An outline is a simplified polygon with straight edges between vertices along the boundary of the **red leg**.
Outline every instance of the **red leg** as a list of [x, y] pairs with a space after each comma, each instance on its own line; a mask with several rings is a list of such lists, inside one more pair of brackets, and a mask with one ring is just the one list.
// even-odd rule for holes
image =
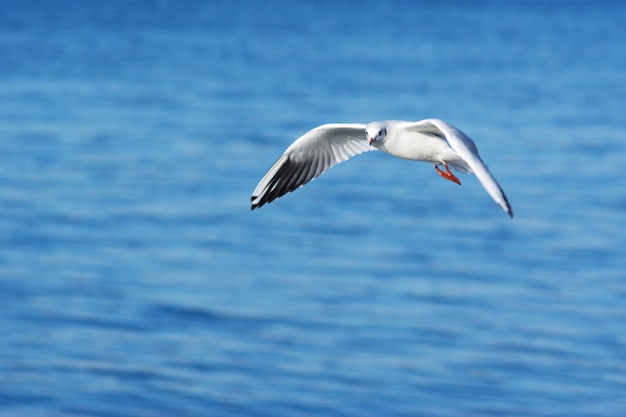
[[443, 164], [446, 170], [444, 173], [436, 164], [435, 168], [439, 174], [439, 175], [443, 177], [443, 178], [461, 185], [461, 183], [459, 179], [451, 172], [448, 166], [444, 161]]

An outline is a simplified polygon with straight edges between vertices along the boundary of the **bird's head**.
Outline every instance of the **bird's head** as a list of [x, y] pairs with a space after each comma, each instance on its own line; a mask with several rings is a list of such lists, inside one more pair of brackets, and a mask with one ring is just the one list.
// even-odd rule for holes
[[370, 145], [377, 143], [379, 143], [383, 141], [387, 133], [386, 123], [376, 122], [368, 124], [365, 130], [366, 135]]

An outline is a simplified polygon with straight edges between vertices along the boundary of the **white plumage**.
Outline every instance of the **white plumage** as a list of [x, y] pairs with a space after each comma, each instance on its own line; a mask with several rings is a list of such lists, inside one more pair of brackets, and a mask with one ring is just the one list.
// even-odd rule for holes
[[[401, 158], [432, 163], [443, 178], [460, 184], [459, 179], [450, 171], [449, 167], [465, 173], [473, 173], [491, 197], [509, 216], [513, 217], [512, 209], [502, 189], [480, 157], [477, 147], [469, 137], [457, 128], [439, 119], [427, 119], [418, 122], [398, 121], [383, 121], [366, 124], [325, 124], [310, 130], [290, 145], [263, 177], [253, 192], [251, 210], [260, 207], [294, 190], [315, 178], [333, 166], [363, 152], [377, 149]], [[445, 171], [440, 170], [439, 165], [444, 165]]]

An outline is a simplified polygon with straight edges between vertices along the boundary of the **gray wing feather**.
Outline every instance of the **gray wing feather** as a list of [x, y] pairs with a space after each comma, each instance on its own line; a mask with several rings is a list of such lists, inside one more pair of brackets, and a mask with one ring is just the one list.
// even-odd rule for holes
[[258, 208], [302, 186], [335, 165], [363, 152], [376, 149], [369, 146], [364, 132], [366, 125], [362, 124], [327, 124], [312, 129], [296, 140], [270, 168], [252, 193], [251, 202], [251, 210]]
[[446, 140], [451, 149], [461, 157], [467, 165], [471, 173], [473, 173], [487, 192], [498, 205], [513, 218], [513, 211], [504, 192], [499, 184], [486, 165], [479, 156], [479, 152], [474, 142], [464, 133], [455, 127], [440, 119], [427, 119], [422, 121], [409, 124], [411, 128], [421, 132], [435, 135]]

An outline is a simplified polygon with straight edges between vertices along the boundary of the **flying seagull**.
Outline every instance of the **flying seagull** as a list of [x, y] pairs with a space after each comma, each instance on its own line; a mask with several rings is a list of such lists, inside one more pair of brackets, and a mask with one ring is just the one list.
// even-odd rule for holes
[[447, 180], [460, 184], [460, 180], [451, 172], [450, 168], [463, 173], [474, 174], [494, 201], [512, 218], [513, 212], [504, 192], [480, 157], [476, 145], [466, 134], [443, 120], [435, 119], [426, 119], [419, 121], [383, 121], [366, 124], [324, 124], [309, 131], [293, 142], [260, 180], [251, 197], [251, 210], [258, 208], [302, 186], [335, 165], [363, 152], [377, 149], [401, 158], [432, 163], [440, 176]]

